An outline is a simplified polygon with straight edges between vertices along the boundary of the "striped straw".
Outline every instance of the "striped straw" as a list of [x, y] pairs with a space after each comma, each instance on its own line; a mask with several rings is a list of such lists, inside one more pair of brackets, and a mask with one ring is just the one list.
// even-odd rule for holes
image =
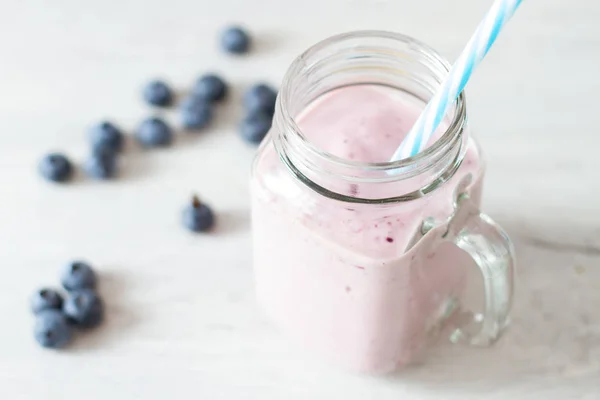
[[424, 149], [450, 107], [456, 100], [468, 81], [475, 67], [481, 62], [496, 39], [501, 29], [514, 13], [523, 0], [496, 0], [458, 58], [436, 94], [429, 102], [414, 125], [390, 160], [395, 161], [414, 156]]

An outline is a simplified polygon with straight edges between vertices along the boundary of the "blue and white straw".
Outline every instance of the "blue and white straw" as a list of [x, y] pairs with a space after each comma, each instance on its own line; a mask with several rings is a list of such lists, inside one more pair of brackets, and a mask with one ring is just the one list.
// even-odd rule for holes
[[476, 66], [481, 62], [496, 39], [501, 29], [514, 13], [523, 0], [496, 0], [458, 58], [436, 94], [429, 102], [414, 125], [390, 160], [395, 161], [414, 156], [424, 149], [447, 112], [449, 108], [456, 100], [464, 88]]

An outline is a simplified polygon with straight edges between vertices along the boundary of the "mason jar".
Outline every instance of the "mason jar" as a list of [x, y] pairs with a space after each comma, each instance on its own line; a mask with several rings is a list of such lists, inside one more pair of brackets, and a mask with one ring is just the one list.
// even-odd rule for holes
[[[460, 95], [426, 149], [410, 158], [392, 162], [388, 160], [450, 69], [449, 63], [427, 45], [401, 34], [378, 31], [361, 31], [334, 36], [311, 47], [293, 62], [286, 74], [277, 101], [272, 129], [261, 145], [254, 162], [251, 181], [254, 269], [258, 301], [275, 325], [296, 342], [351, 370], [379, 373], [389, 372], [417, 360], [425, 349], [445, 337], [453, 343], [488, 346], [499, 337], [507, 325], [513, 295], [514, 251], [507, 234], [480, 210], [484, 163], [480, 148], [470, 133], [465, 95]], [[480, 293], [476, 299], [467, 293]]]

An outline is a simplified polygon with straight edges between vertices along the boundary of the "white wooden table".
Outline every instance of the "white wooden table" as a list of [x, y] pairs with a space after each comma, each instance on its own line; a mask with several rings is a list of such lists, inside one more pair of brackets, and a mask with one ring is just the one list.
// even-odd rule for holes
[[[600, 399], [600, 84], [600, 3], [593, 0], [526, 1], [468, 87], [470, 115], [489, 160], [485, 207], [513, 236], [520, 260], [519, 285], [512, 330], [494, 349], [481, 351], [444, 347], [429, 356], [426, 364], [387, 378], [360, 377], [339, 371], [309, 357], [282, 338], [258, 313], [253, 296], [248, 217], [248, 168], [255, 150], [238, 139], [234, 129], [241, 114], [239, 95], [252, 81], [265, 80], [278, 84], [293, 57], [315, 42], [340, 31], [371, 28], [401, 31], [420, 38], [454, 59], [491, 1], [467, 0], [454, 1], [314, 0], [234, 0], [8, 1], [0, 2], [0, 267], [0, 399], [137, 399], [192, 398], [216, 400], [373, 399]], [[62, 150], [80, 162], [86, 153], [85, 128], [98, 119], [109, 116], [129, 131], [149, 112], [139, 99], [140, 84], [155, 76], [163, 76], [184, 91], [199, 74], [211, 69], [222, 73], [234, 87], [233, 99], [220, 110], [214, 129], [196, 136], [181, 133], [172, 149], [145, 153], [131, 148], [125, 156], [122, 179], [102, 184], [82, 178], [63, 188], [43, 182], [36, 173], [36, 161], [48, 150]], [[56, 284], [61, 264], [76, 257], [90, 260], [101, 273], [101, 289], [108, 307], [106, 324], [95, 332], [78, 337], [72, 349], [58, 353], [41, 350], [33, 341], [27, 300], [34, 287]], [[180, 228], [179, 211], [195, 190], [218, 211], [219, 225], [215, 235], [195, 237]], [[243, 21], [255, 35], [257, 49], [249, 56], [235, 59], [221, 54], [216, 45], [217, 32], [229, 22]]]

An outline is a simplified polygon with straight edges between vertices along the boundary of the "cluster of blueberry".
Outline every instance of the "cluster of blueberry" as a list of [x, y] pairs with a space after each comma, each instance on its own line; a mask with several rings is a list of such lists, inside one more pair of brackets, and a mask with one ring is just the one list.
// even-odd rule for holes
[[[214, 105], [227, 97], [228, 85], [221, 77], [215, 74], [205, 74], [198, 79], [193, 88], [190, 96], [183, 100], [180, 105], [181, 126], [188, 130], [199, 130], [208, 126], [212, 120]], [[122, 131], [112, 122], [104, 121], [92, 127], [89, 133], [91, 148], [91, 155], [84, 164], [83, 168], [87, 175], [96, 179], [108, 179], [117, 176], [117, 156], [124, 148], [125, 137]], [[252, 86], [244, 95], [243, 102], [247, 114], [239, 126], [239, 134], [245, 140], [254, 144], [260, 143], [270, 128], [274, 114], [277, 91], [263, 83]], [[162, 119], [155, 116], [143, 120], [134, 133], [134, 137], [141, 146], [148, 148], [164, 147], [171, 144], [174, 136], [173, 129]], [[73, 175], [74, 165], [65, 155], [58, 153], [50, 153], [43, 158], [38, 166], [42, 177], [54, 182], [68, 182]], [[210, 208], [193, 197], [191, 204], [184, 211], [183, 222], [186, 227], [195, 232], [205, 231], [213, 225], [214, 217]], [[155, 107], [171, 107], [175, 102], [174, 90], [164, 81], [156, 80], [145, 85], [142, 93], [144, 101]], [[249, 35], [240, 27], [230, 27], [221, 34], [221, 45], [224, 51], [235, 54], [245, 53], [249, 50], [251, 42]]]
[[[124, 146], [124, 136], [121, 130], [110, 121], [104, 121], [90, 129], [89, 136], [92, 150], [91, 155], [84, 165], [85, 172], [91, 177], [97, 179], [108, 179], [117, 175], [117, 156]], [[182, 127], [189, 130], [198, 130], [206, 127], [213, 118], [213, 104], [226, 98], [228, 89], [227, 85], [222, 78], [214, 74], [206, 74], [197, 81], [190, 96], [180, 105]], [[248, 90], [244, 97], [247, 114], [240, 127], [240, 134], [245, 140], [256, 144], [260, 142], [270, 128], [275, 106], [276, 91], [266, 84], [257, 84]], [[143, 147], [161, 147], [170, 145], [173, 139], [173, 130], [165, 121], [157, 117], [149, 117], [138, 126], [134, 136]], [[65, 182], [71, 179], [74, 169], [72, 162], [65, 155], [58, 153], [52, 153], [45, 156], [39, 164], [39, 171], [44, 178], [56, 182]], [[173, 105], [175, 98], [174, 93], [170, 86], [162, 81], [152, 81], [143, 88], [143, 99], [152, 106], [167, 107]], [[236, 54], [246, 53], [249, 49], [251, 41], [249, 35], [240, 27], [230, 27], [224, 31], [221, 37], [221, 45], [225, 51]]]
[[36, 318], [34, 329], [35, 338], [41, 346], [49, 348], [61, 348], [69, 344], [73, 337], [73, 327], [84, 328], [91, 328], [100, 324], [103, 318], [104, 311], [103, 302], [95, 290], [96, 284], [96, 275], [91, 267], [85, 262], [78, 261], [69, 263], [63, 273], [61, 280], [62, 286], [69, 292], [65, 300], [57, 290], [46, 288], [41, 289], [35, 292], [31, 300], [31, 308]]
[[[193, 88], [191, 95], [182, 101], [180, 108], [182, 126], [189, 130], [198, 130], [204, 128], [211, 122], [213, 115], [213, 105], [225, 99], [229, 89], [227, 83], [219, 76], [215, 74], [205, 74], [199, 78]], [[274, 114], [277, 92], [267, 84], [260, 83], [253, 86], [244, 94], [243, 101], [247, 116], [242, 120], [239, 131], [242, 138], [247, 141], [254, 144], [260, 143], [270, 128]], [[170, 144], [172, 137], [172, 131], [165, 122], [157, 118], [150, 118], [142, 123], [136, 133], [137, 140], [144, 146], [149, 147], [164, 146]], [[171, 88], [164, 81], [153, 81], [145, 87], [143, 92], [145, 101], [152, 105], [162, 107], [168, 107], [172, 105], [174, 96]]]
[[[199, 78], [194, 87], [190, 96], [183, 100], [180, 107], [181, 115], [181, 123], [184, 128], [190, 130], [199, 130], [206, 127], [211, 122], [213, 115], [213, 105], [227, 98], [228, 86], [222, 78], [214, 74], [206, 74]], [[239, 132], [243, 139], [254, 144], [260, 143], [270, 128], [275, 108], [277, 92], [268, 85], [261, 83], [253, 86], [245, 93], [243, 100], [247, 115], [242, 121]], [[142, 123], [136, 133], [136, 139], [145, 147], [168, 146], [172, 139], [172, 131], [165, 122], [157, 118], [150, 118]], [[153, 81], [144, 88], [144, 99], [151, 105], [162, 107], [169, 107], [173, 101], [173, 90], [163, 81]]]

